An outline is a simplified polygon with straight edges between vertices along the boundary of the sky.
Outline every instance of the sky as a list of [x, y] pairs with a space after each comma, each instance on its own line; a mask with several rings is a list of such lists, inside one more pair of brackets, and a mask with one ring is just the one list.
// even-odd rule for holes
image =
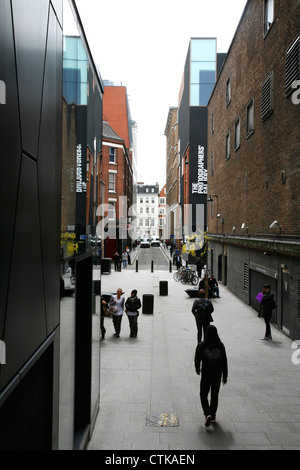
[[98, 67], [103, 80], [110, 80], [116, 84], [125, 86], [128, 94], [131, 117], [137, 124], [138, 131], [137, 144], [137, 180], [146, 184], [159, 184], [160, 188], [166, 183], [166, 138], [164, 134], [170, 106], [178, 106], [178, 96], [186, 58], [191, 37], [217, 37], [217, 53], [227, 52], [232, 40], [247, 1], [243, 0], [150, 0], [76, 0], [77, 6], [93, 58]]

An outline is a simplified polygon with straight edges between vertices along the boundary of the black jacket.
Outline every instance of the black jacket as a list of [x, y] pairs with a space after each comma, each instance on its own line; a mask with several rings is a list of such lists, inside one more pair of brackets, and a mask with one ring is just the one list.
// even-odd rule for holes
[[125, 303], [125, 308], [126, 308], [128, 312], [137, 312], [141, 307], [141, 303], [140, 299], [137, 296], [133, 297], [128, 297]]
[[213, 304], [212, 303], [209, 299], [205, 298], [196, 298], [193, 304], [192, 311], [193, 315], [194, 314], [197, 321], [201, 321], [203, 323], [208, 324], [212, 321], [211, 314], [214, 310]]
[[215, 344], [210, 344], [206, 345], [205, 342], [200, 342], [197, 347], [195, 354], [195, 368], [198, 375], [201, 369], [202, 376], [211, 378], [223, 376], [223, 380], [227, 381], [228, 372], [228, 368], [226, 352], [224, 344], [222, 342]]

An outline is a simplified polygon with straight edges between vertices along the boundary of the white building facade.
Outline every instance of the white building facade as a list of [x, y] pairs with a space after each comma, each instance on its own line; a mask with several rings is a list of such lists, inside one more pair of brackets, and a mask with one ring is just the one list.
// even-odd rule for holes
[[138, 183], [137, 186], [136, 214], [137, 222], [136, 227], [136, 231], [137, 239], [147, 238], [151, 239], [155, 237], [159, 237], [159, 188], [158, 184], [154, 185], [146, 185], [143, 183]]

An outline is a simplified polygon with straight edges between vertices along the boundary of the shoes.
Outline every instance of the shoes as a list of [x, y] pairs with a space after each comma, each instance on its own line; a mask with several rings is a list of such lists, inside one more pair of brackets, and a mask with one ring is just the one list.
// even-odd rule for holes
[[269, 337], [264, 336], [264, 337], [261, 338], [261, 340], [269, 341]]
[[208, 415], [206, 419], [205, 426], [208, 427], [210, 426], [212, 420], [212, 416], [210, 415]]
[[211, 423], [215, 423], [216, 421], [216, 417], [212, 417], [211, 419]]
[[120, 335], [116, 333], [113, 335], [118, 338], [120, 337]]

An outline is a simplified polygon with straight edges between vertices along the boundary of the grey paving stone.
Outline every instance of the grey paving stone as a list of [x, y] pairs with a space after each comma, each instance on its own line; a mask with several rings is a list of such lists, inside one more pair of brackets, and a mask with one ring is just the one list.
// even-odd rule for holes
[[[154, 294], [154, 311], [152, 315], [140, 313], [138, 338], [129, 338], [129, 327], [127, 317], [123, 318], [120, 339], [115, 338], [112, 320], [106, 319], [107, 334], [105, 340], [101, 341], [100, 409], [88, 450], [156, 450], [160, 451], [197, 450], [300, 450], [300, 366], [292, 364], [292, 341], [275, 328], [272, 328], [273, 342], [260, 342], [264, 329], [264, 324], [253, 309], [245, 304], [221, 285], [220, 289], [221, 299], [214, 300], [214, 323], [226, 348], [229, 367], [228, 384], [221, 386], [217, 416], [217, 423], [206, 428], [199, 397], [200, 378], [194, 372], [194, 355], [197, 342], [196, 326], [191, 310], [193, 299], [188, 298], [184, 291], [187, 287], [173, 281], [173, 274], [165, 271], [136, 273], [128, 269], [102, 277], [102, 291], [114, 290], [119, 284], [128, 295], [132, 288], [137, 288], [140, 298], [145, 293]], [[180, 425], [176, 428], [146, 426], [146, 413], [172, 412], [178, 415]], [[159, 296], [159, 282], [168, 279], [168, 296]]]

